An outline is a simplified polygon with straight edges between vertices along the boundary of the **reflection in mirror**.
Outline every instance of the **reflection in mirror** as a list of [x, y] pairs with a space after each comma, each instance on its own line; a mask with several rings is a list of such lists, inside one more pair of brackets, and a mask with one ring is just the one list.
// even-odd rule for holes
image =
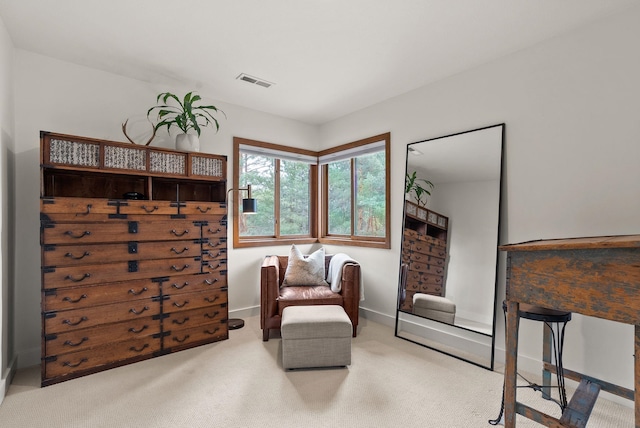
[[404, 338], [400, 332], [414, 330], [413, 334], [426, 338], [426, 342], [408, 339], [478, 364], [473, 358], [455, 352], [455, 341], [447, 341], [447, 336], [469, 336], [469, 341], [478, 342], [473, 336], [480, 335], [489, 338], [489, 367], [493, 368], [497, 257], [504, 123], [458, 134], [407, 144], [404, 218], [396, 328], [396, 335]]

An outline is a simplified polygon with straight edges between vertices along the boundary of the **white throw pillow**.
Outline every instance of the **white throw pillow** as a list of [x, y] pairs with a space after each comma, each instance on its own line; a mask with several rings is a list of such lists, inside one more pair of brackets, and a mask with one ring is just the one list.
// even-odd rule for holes
[[307, 286], [328, 285], [325, 279], [325, 255], [324, 248], [321, 248], [310, 255], [305, 257], [294, 244], [291, 248], [288, 263], [282, 286]]

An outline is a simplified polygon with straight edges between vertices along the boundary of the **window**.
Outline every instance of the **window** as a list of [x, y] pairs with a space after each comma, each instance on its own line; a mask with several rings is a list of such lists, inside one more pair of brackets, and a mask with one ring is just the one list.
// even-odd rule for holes
[[320, 152], [319, 160], [322, 170], [322, 183], [323, 217], [321, 242], [348, 245], [355, 245], [385, 248], [390, 248], [389, 201], [389, 171], [390, 133], [380, 135]]
[[317, 192], [317, 153], [273, 144], [238, 138], [234, 138], [234, 164], [236, 165], [233, 189], [244, 188], [251, 184], [252, 196], [257, 200], [258, 213], [249, 215], [242, 214], [239, 207], [247, 192], [232, 192], [235, 198], [233, 202], [234, 247], [273, 245], [275, 240], [279, 243], [308, 243], [317, 242], [316, 222]]
[[[251, 184], [252, 197], [258, 200], [258, 213], [249, 215], [242, 214], [240, 207], [243, 198], [247, 197], [246, 191], [233, 191], [231, 203], [233, 208], [234, 247], [242, 247], [279, 244], [324, 242], [335, 244], [390, 248], [389, 203], [389, 164], [390, 134], [388, 133], [320, 152], [316, 152], [234, 137], [234, 168], [233, 189], [243, 189]], [[319, 177], [321, 180], [322, 210], [318, 208]], [[318, 163], [322, 168], [322, 175], [318, 177]], [[322, 228], [318, 226], [322, 218]]]

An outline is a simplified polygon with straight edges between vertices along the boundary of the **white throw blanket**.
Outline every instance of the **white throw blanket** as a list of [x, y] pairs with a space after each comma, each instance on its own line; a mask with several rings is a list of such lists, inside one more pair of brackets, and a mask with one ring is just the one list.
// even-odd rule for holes
[[[329, 266], [327, 274], [327, 281], [331, 286], [331, 290], [336, 293], [341, 292], [342, 269], [345, 263], [359, 263], [344, 253], [338, 253], [333, 255], [329, 263]], [[362, 273], [361, 271], [360, 278], [360, 301], [364, 300]]]

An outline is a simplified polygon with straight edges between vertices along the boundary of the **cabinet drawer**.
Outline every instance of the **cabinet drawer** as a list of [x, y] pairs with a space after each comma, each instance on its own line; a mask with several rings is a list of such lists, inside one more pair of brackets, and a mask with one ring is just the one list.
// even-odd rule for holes
[[226, 277], [226, 271], [217, 271], [219, 272], [171, 277], [167, 282], [163, 283], [163, 293], [170, 295], [199, 291], [217, 290], [227, 286]]
[[409, 268], [411, 271], [415, 271], [435, 275], [444, 275], [444, 267], [440, 266], [423, 263], [412, 260], [410, 263]]
[[112, 263], [70, 267], [55, 267], [43, 268], [43, 285], [45, 289], [74, 286], [95, 284], [99, 283], [162, 277], [180, 274], [192, 274], [201, 272], [201, 262], [199, 258], [177, 258], [175, 259], [147, 260]]
[[226, 219], [224, 220], [220, 217], [212, 220], [208, 220], [208, 224], [202, 227], [202, 238], [212, 241], [218, 240], [227, 237], [227, 226]]
[[215, 220], [219, 222], [226, 213], [226, 208], [225, 204], [218, 202], [185, 202], [180, 211], [183, 214], [199, 216], [207, 215], [205, 216], [214, 215], [219, 217]]
[[437, 295], [439, 296], [444, 295], [442, 286], [441, 285], [437, 285], [426, 283], [422, 283], [419, 291], [422, 293], [428, 294]]
[[140, 222], [136, 221], [119, 221], [96, 223], [52, 223], [44, 224], [42, 228], [42, 244], [66, 244], [141, 241], [186, 240], [200, 239], [200, 224], [187, 220], [173, 220], [169, 221]]
[[225, 305], [218, 305], [214, 306], [202, 308], [189, 311], [185, 311], [175, 312], [168, 315], [164, 322], [166, 330], [176, 331], [205, 324], [226, 322], [228, 318], [228, 307]]
[[48, 334], [57, 333], [92, 327], [97, 325], [143, 318], [160, 314], [160, 301], [139, 300], [138, 301], [128, 302], [62, 311], [58, 312], [48, 312], [43, 314], [45, 331]]
[[134, 241], [121, 243], [105, 244], [50, 245], [43, 246], [43, 266], [73, 266], [100, 263], [106, 260], [111, 262], [126, 261], [133, 259], [140, 260], [158, 259], [159, 258], [166, 259], [174, 257], [197, 257], [201, 255], [201, 245], [199, 240], [190, 241], [185, 240], [181, 241], [139, 242]]
[[45, 335], [44, 345], [46, 355], [58, 355], [71, 352], [75, 352], [86, 349], [121, 341], [135, 339], [160, 333], [160, 322], [152, 317], [145, 317], [139, 319], [110, 324], [103, 325], [56, 334], [49, 334]]
[[49, 289], [43, 292], [42, 300], [43, 304], [43, 310], [46, 312], [66, 310], [120, 302], [124, 302], [152, 298], [160, 295], [160, 288], [159, 283], [149, 279], [129, 281], [86, 286]]
[[416, 252], [410, 252], [410, 260], [415, 262], [428, 264], [432, 266], [445, 266], [445, 259], [437, 257]]
[[143, 338], [120, 342], [110, 343], [106, 345], [66, 354], [56, 357], [46, 359], [44, 363], [45, 364], [44, 377], [49, 379], [95, 368], [104, 365], [138, 357], [150, 355], [160, 350], [160, 339], [148, 336]]
[[228, 329], [226, 324], [226, 320], [223, 321], [206, 324], [192, 328], [173, 331], [164, 339], [165, 348], [180, 348], [188, 346], [198, 342], [211, 342], [228, 338]]
[[409, 270], [407, 277], [407, 281], [412, 281], [437, 285], [443, 285], [443, 275], [437, 275], [427, 274]]
[[432, 245], [427, 244], [429, 243], [419, 242], [413, 242], [411, 248], [413, 252], [421, 253], [422, 254], [435, 256], [441, 258], [446, 258], [446, 249], [443, 247]]
[[164, 313], [170, 313], [206, 307], [222, 305], [227, 303], [227, 292], [225, 288], [224, 290], [216, 290], [188, 293], [183, 293], [167, 296], [164, 302]]

